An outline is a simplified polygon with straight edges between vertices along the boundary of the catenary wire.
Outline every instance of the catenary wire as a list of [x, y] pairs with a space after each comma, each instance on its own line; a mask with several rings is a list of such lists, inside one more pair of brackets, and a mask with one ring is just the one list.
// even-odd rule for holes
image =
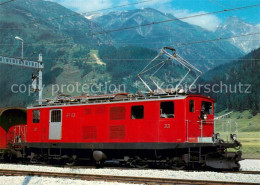
[[[260, 32], [256, 32], [256, 33], [243, 34], [234, 36], [226, 37], [222, 37], [213, 39], [205, 40], [195, 41], [183, 43], [175, 44], [177, 45], [173, 45], [171, 46], [177, 47], [181, 47], [181, 46], [197, 44], [211, 42], [219, 41], [224, 40], [228, 40], [228, 39], [244, 37], [248, 36], [259, 35], [260, 33]], [[79, 44], [54, 44], [57, 45], [69, 46], [76, 45], [81, 45]], [[142, 44], [140, 43], [118, 43], [121, 44]], [[18, 45], [16, 44], [0, 44], [1, 45], [7, 45], [9, 46], [14, 45]], [[154, 42], [152, 43], [149, 44], [162, 43], [166, 43], [164, 42]], [[105, 44], [109, 44], [107, 43], [100, 43], [100, 45]], [[118, 44], [116, 43], [108, 43], [112, 45], [113, 44]], [[158, 48], [156, 49], [160, 49], [162, 48]], [[147, 43], [142, 43], [145, 44]], [[256, 40], [258, 40], [257, 38]], [[168, 41], [167, 43], [169, 43]], [[28, 45], [30, 45], [29, 43]]]
[[222, 8], [222, 9], [226, 10], [226, 8], [219, 3], [218, 3], [213, 0], [208, 0], [209, 2], [217, 6]]
[[199, 41], [195, 41], [186, 43], [182, 43], [175, 45], [171, 45], [177, 47], [188, 45], [195, 44], [197, 44], [209, 42], [213, 42], [217, 41], [230, 39], [235, 38], [249, 36], [256, 35], [260, 34], [260, 32], [255, 33], [243, 34], [240, 35], [228, 37], [223, 37], [222, 39], [222, 37], [214, 39]]
[[[146, 0], [144, 1], [140, 1], [138, 2], [125, 4], [112, 7], [109, 8], [105, 8], [97, 10], [90, 11], [86, 12], [77, 13], [77, 12], [70, 14], [64, 15], [57, 17], [47, 19], [48, 21], [48, 22], [57, 20], [66, 18], [71, 17], [84, 15], [92, 13], [99, 12], [103, 11], [110, 10], [118, 8], [120, 8], [133, 5], [141, 4], [153, 1], [155, 0]], [[39, 22], [41, 21], [33, 21], [35, 22], [31, 22], [31, 24], [41, 23]]]
[[[235, 11], [245, 9], [256, 7], [260, 6], [260, 4], [256, 4], [254, 5], [245, 6], [241, 7], [238, 7], [230, 9], [217, 11], [205, 13], [198, 14], [184, 17], [171, 19], [160, 21], [143, 24], [134, 26], [132, 26], [121, 28], [110, 30], [88, 34], [83, 36], [69, 37], [48, 42], [42, 43], [40, 43], [44, 45], [47, 44], [52, 43], [65, 41], [76, 38], [90, 37], [93, 36], [101, 35], [115, 32], [128, 30], [132, 29], [137, 28], [148, 26], [165, 23], [177, 21], [187, 19], [204, 16], [208, 15], [217, 14], [225, 12]], [[31, 43], [31, 45], [35, 44], [36, 43]]]
[[[141, 4], [153, 1], [155, 0], [144, 0], [146, 1], [141, 1], [133, 3], [125, 4], [121, 5], [108, 8], [107, 8], [91, 11], [79, 13], [75, 13], [77, 12], [71, 14], [59, 16], [60, 17], [56, 17], [48, 19], [46, 20], [49, 22], [60, 19], [76, 16], [80, 16], [90, 13], [98, 12], [108, 10], [110, 10], [123, 7], [134, 5]], [[42, 20], [40, 21], [33, 21], [28, 24], [28, 25], [40, 23]], [[12, 29], [17, 30], [24, 29], [22, 28], [0, 28], [0, 30], [3, 29]], [[9, 0], [11, 1], [7, 1], [10, 2], [15, 0]], [[63, 29], [66, 30], [68, 29]], [[71, 30], [70, 28], [69, 30]]]
[[[207, 40], [196, 41], [184, 43], [177, 44], [175, 45], [171, 45], [175, 47], [180, 47], [188, 45], [198, 44], [202, 43], [213, 42], [224, 40], [235, 38], [250, 36], [255, 35], [259, 35], [260, 33], [260, 32], [257, 33], [243, 34], [230, 37], [219, 38]], [[88, 58], [72, 58], [74, 59], [69, 59], [72, 60], [84, 60]], [[234, 59], [206, 59], [209, 60], [236, 60]], [[47, 59], [57, 59], [64, 60], [64, 58], [60, 58], [62, 57], [58, 58], [44, 58]], [[114, 59], [101, 59], [104, 60], [116, 60]], [[130, 60], [128, 59], [115, 59], [118, 60]], [[144, 60], [142, 59], [130, 59], [133, 60]], [[157, 50], [162, 48], [156, 48]], [[33, 58], [35, 57], [30, 57]], [[2, 54], [1, 56], [3, 56]], [[27, 59], [29, 59], [28, 57]]]
[[48, 21], [51, 21], [64, 18], [71, 17], [79, 15], [83, 15], [92, 13], [97, 12], [109, 10], [117, 8], [119, 8], [127, 6], [135, 5], [149, 2], [154, 1], [155, 0], [146, 0], [144, 1], [140, 1], [138, 2], [125, 4], [112, 7], [108, 8], [101, 9], [92, 11], [85, 12], [79, 13], [75, 13], [62, 16], [53, 18], [52, 19], [48, 19]]
[[3, 5], [14, 1], [16, 0], [7, 0], [9, 1], [1, 2], [0, 5]]

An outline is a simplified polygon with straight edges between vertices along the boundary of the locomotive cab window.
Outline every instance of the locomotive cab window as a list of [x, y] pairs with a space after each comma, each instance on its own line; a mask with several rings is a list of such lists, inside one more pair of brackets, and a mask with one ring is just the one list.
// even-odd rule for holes
[[160, 109], [160, 118], [174, 118], [174, 103], [172, 102], [161, 102]]
[[40, 110], [33, 110], [33, 123], [39, 123], [40, 121]]
[[212, 104], [213, 103], [209, 102], [202, 101], [201, 109], [201, 113], [202, 112], [205, 114], [212, 114]]
[[61, 110], [52, 110], [51, 113], [51, 122], [61, 122]]
[[190, 100], [189, 103], [189, 112], [194, 112], [194, 100]]
[[131, 119], [143, 119], [144, 117], [144, 106], [132, 106], [131, 109]]

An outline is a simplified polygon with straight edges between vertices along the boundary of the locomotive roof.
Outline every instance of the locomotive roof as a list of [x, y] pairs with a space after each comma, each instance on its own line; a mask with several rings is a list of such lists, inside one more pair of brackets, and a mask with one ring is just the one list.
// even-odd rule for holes
[[188, 97], [198, 97], [207, 99], [213, 102], [214, 102], [214, 99], [213, 99], [208, 96], [200, 95], [196, 94], [198, 95], [193, 94], [192, 95], [188, 95]]
[[188, 97], [196, 97], [205, 98], [211, 101], [215, 101], [214, 100], [208, 97], [201, 95], [194, 95], [180, 94], [168, 95], [170, 94], [164, 95], [151, 95], [147, 96], [141, 95], [137, 96], [129, 93], [121, 93], [117, 94], [113, 94], [96, 96], [89, 96], [71, 97], [67, 97], [62, 99], [58, 99], [47, 102], [45, 104], [41, 105], [37, 105], [28, 107], [28, 109], [38, 108], [51, 107], [72, 106], [86, 105], [107, 104], [111, 104], [111, 103], [115, 104], [121, 103], [140, 102], [154, 101], [169, 100], [175, 100], [184, 99]]

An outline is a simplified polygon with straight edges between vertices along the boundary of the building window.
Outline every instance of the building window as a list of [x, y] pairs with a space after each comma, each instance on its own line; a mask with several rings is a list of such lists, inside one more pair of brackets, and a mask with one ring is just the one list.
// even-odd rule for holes
[[143, 119], [144, 117], [144, 106], [132, 106], [131, 109], [131, 119]]
[[40, 110], [33, 110], [33, 123], [39, 123], [40, 121]]
[[194, 100], [190, 100], [189, 103], [189, 110], [190, 112], [194, 112]]
[[125, 111], [125, 107], [111, 107], [110, 110], [110, 120], [124, 120], [125, 118], [125, 113], [126, 115]]
[[160, 109], [160, 117], [163, 118], [174, 118], [174, 103], [172, 102], [161, 102]]
[[51, 113], [51, 122], [55, 122], [53, 123], [57, 122], [61, 122], [61, 110], [52, 110]]
[[203, 112], [205, 114], [212, 114], [212, 104], [213, 103], [209, 102], [202, 101], [201, 112]]

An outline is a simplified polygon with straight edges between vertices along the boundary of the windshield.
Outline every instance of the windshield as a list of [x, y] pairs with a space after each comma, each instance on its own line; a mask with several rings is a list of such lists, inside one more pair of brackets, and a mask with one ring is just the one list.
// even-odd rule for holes
[[202, 101], [201, 110], [203, 113], [208, 114], [212, 114], [212, 104], [213, 103], [209, 102]]

